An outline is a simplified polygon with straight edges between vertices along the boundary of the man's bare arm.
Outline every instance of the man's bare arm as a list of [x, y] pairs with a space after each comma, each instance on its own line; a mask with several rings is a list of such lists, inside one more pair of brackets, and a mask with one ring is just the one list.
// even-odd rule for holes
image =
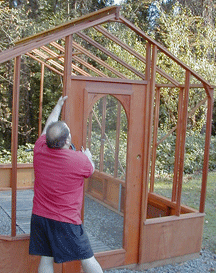
[[61, 111], [62, 107], [63, 106], [65, 101], [68, 97], [67, 96], [63, 97], [61, 96], [58, 101], [56, 105], [52, 111], [46, 122], [45, 126], [43, 130], [42, 135], [45, 134], [46, 134], [47, 127], [52, 123], [58, 121]]

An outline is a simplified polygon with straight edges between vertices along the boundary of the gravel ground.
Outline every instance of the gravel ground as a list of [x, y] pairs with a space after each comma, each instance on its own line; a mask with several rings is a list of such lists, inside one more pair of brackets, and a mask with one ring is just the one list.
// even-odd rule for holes
[[96, 202], [89, 198], [85, 198], [85, 205], [84, 222], [84, 226], [86, 231], [111, 248], [112, 250], [122, 248], [123, 230], [123, 221], [124, 221], [123, 217], [113, 211], [106, 208], [102, 205]]
[[[9, 216], [0, 205], [0, 234], [5, 235], [11, 235], [11, 220]], [[21, 228], [17, 226], [16, 229], [17, 234], [24, 234], [24, 233]]]

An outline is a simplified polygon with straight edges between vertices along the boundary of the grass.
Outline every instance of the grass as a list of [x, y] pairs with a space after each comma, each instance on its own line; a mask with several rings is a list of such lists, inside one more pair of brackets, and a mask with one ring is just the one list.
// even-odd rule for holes
[[[205, 207], [205, 212], [206, 214], [204, 222], [203, 239], [203, 247], [208, 248], [211, 252], [216, 253], [216, 172], [209, 172], [208, 177], [206, 198]], [[200, 202], [200, 196], [202, 176], [200, 175], [196, 175], [184, 176], [182, 188], [182, 198], [181, 200], [182, 204], [189, 206], [198, 210]], [[155, 183], [155, 192], [164, 196], [170, 198], [172, 193], [172, 179], [171, 178], [167, 179], [158, 179]]]

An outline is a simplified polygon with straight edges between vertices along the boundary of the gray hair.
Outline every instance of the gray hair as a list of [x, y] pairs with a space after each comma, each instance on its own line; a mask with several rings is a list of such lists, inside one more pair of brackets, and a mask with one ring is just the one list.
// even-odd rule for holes
[[65, 145], [67, 138], [70, 132], [69, 131], [68, 127], [64, 121], [58, 121], [52, 123], [47, 127], [46, 134], [46, 141], [47, 145], [49, 148], [60, 149]]

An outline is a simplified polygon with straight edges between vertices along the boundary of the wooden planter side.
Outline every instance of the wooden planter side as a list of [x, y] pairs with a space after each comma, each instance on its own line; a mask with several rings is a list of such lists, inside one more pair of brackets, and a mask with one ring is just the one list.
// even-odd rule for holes
[[[34, 175], [33, 164], [18, 164], [17, 167], [17, 189], [33, 188], [34, 184]], [[11, 181], [12, 169], [12, 165], [10, 164], [3, 164], [1, 165], [0, 166], [0, 190], [10, 190], [11, 188]]]
[[199, 212], [197, 213], [191, 213], [185, 214], [178, 216], [172, 216], [150, 219], [146, 220], [143, 225], [143, 240], [141, 243], [142, 252], [142, 256], [140, 256], [140, 264], [149, 263], [156, 261], [168, 259], [189, 254], [199, 253], [201, 249], [202, 237], [203, 232], [204, 214]]

